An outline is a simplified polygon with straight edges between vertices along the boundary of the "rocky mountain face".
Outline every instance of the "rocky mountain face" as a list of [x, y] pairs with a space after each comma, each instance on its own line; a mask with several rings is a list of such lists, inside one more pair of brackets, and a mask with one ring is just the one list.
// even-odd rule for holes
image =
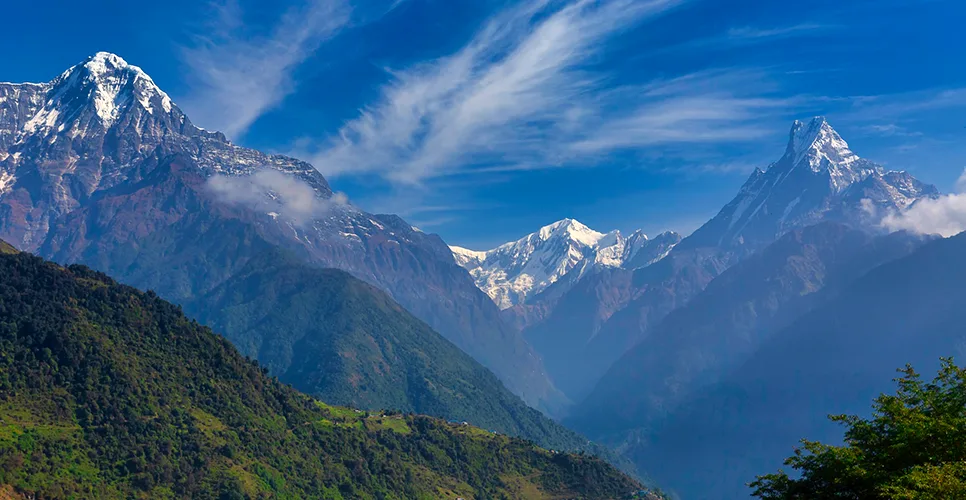
[[672, 251], [670, 255], [653, 265], [633, 271], [621, 269], [586, 277], [562, 296], [543, 321], [531, 323], [523, 332], [526, 338], [542, 356], [546, 367], [556, 385], [575, 402], [583, 399], [606, 371], [624, 352], [645, 340], [650, 325], [686, 302], [703, 288], [727, 266], [714, 253], [678, 254]]
[[807, 123], [798, 121], [793, 124], [785, 154], [765, 170], [756, 169], [740, 190], [737, 196], [711, 220], [696, 231], [681, 246], [682, 250], [704, 247], [716, 247], [747, 255], [769, 244], [786, 232], [824, 221], [838, 221], [857, 227], [870, 227], [879, 221], [872, 218], [872, 213], [886, 213], [906, 208], [919, 199], [939, 195], [936, 187], [921, 183], [906, 172], [890, 171], [855, 154], [824, 117], [816, 117]]
[[685, 498], [745, 498], [751, 491], [744, 485], [758, 474], [772, 472], [802, 437], [832, 444], [841, 439], [841, 426], [826, 419], [827, 414], [868, 414], [869, 403], [881, 393], [893, 393], [896, 370], [910, 363], [920, 374], [936, 371], [941, 356], [963, 357], [965, 344], [962, 325], [966, 323], [966, 266], [961, 265], [966, 246], [966, 233], [932, 241], [905, 257], [881, 265], [844, 284], [817, 293], [814, 307], [771, 335], [752, 354], [717, 382], [694, 394], [627, 450], [639, 465], [650, 465], [649, 473]]
[[905, 172], [892, 172], [857, 156], [824, 118], [818, 117], [807, 123], [796, 121], [791, 128], [788, 145], [781, 159], [764, 170], [756, 170], [733, 199], [716, 216], [678, 244], [660, 261], [632, 271], [604, 273], [586, 277], [555, 299], [555, 306], [534, 312], [521, 323], [525, 337], [538, 350], [555, 384], [574, 401], [585, 397], [611, 365], [632, 347], [646, 344], [652, 327], [661, 322], [670, 312], [688, 303], [721, 273], [790, 232], [826, 221], [840, 223], [871, 234], [883, 233], [871, 215], [902, 209], [923, 198], [939, 194], [935, 187], [921, 183]]
[[613, 364], [588, 397], [573, 411], [569, 421], [578, 428], [592, 429], [595, 435], [620, 440], [617, 435], [644, 432], [692, 395], [721, 378], [754, 353], [772, 334], [815, 306], [816, 302], [836, 288], [850, 282], [876, 266], [906, 256], [924, 243], [924, 238], [904, 233], [877, 236], [835, 222], [824, 222], [787, 233], [777, 241], [725, 271], [685, 305], [674, 310], [652, 328], [646, 341], [632, 348]]
[[563, 399], [546, 377], [539, 359], [519, 334], [501, 320], [498, 309], [453, 260], [451, 251], [438, 236], [422, 233], [394, 215], [371, 215], [341, 200], [311, 165], [289, 157], [266, 154], [230, 143], [222, 134], [197, 128], [143, 71], [112, 54], [100, 52], [46, 84], [1, 84], [0, 94], [0, 236], [18, 247], [64, 263], [80, 262], [105, 271], [132, 285], [154, 289], [169, 300], [184, 302], [209, 291], [236, 272], [267, 245], [285, 248], [314, 265], [341, 269], [388, 292], [398, 302], [493, 371], [509, 388], [537, 407], [551, 408]]
[[643, 267], [664, 257], [680, 240], [680, 236], [672, 232], [663, 233], [652, 240], [639, 230], [625, 236], [618, 231], [600, 233], [573, 219], [562, 219], [516, 241], [507, 243], [488, 251], [477, 251], [451, 246], [456, 262], [468, 270], [479, 288], [485, 292], [504, 310], [520, 305], [533, 302], [532, 298], [556, 285], [558, 294], [588, 273], [610, 268], [630, 268]]

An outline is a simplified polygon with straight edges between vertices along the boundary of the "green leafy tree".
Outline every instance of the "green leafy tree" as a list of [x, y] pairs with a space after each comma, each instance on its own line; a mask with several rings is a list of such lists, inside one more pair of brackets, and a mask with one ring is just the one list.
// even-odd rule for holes
[[828, 417], [847, 426], [844, 446], [833, 446], [806, 440], [784, 464], [799, 472], [798, 478], [791, 477], [784, 471], [759, 477], [749, 485], [754, 489], [754, 495], [764, 499], [966, 499], [966, 369], [957, 367], [951, 358], [943, 358], [938, 376], [931, 382], [924, 382], [910, 365], [900, 371], [896, 395], [884, 394], [875, 399], [873, 417], [868, 419], [847, 415], [835, 415]]

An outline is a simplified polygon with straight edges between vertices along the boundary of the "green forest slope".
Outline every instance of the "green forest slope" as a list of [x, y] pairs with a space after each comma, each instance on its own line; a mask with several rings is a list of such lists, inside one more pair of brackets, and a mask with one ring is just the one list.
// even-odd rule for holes
[[624, 498], [640, 485], [598, 458], [549, 452], [525, 441], [427, 417], [364, 413], [323, 404], [265, 375], [268, 370], [241, 356], [229, 342], [182, 315], [181, 310], [153, 295], [117, 284], [104, 275], [79, 266], [63, 268], [27, 254], [0, 253], [0, 494], [49, 498], [457, 498]]
[[471, 423], [485, 429], [529, 439], [548, 449], [591, 452], [617, 462], [617, 455], [544, 416], [509, 391], [491, 372], [396, 303], [386, 293], [342, 271], [312, 267], [285, 252], [275, 250], [261, 253], [211, 293], [185, 305], [190, 316], [224, 334], [243, 353], [257, 359], [269, 372], [297, 389], [329, 403], [370, 410], [393, 409]]

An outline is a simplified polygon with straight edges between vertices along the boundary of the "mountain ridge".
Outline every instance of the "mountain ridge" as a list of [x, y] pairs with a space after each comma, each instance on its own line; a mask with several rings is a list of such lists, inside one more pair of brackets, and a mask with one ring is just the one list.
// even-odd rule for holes
[[[200, 129], [137, 67], [110, 53], [98, 53], [58, 76], [48, 85], [0, 85], [0, 130], [0, 236], [18, 247], [64, 263], [86, 263], [132, 284], [154, 288], [166, 298], [180, 303], [215, 287], [254, 254], [237, 253], [260, 250], [226, 230], [228, 226], [252, 228], [240, 233], [291, 251], [315, 265], [342, 269], [382, 290], [493, 371], [510, 388], [530, 404], [547, 410], [555, 407], [563, 398], [548, 380], [539, 359], [519, 334], [500, 319], [499, 310], [454, 261], [450, 250], [439, 237], [420, 232], [398, 217], [371, 215], [335, 196], [325, 178], [308, 163], [281, 155], [269, 155], [230, 143], [223, 134]], [[188, 255], [205, 247], [221, 252], [218, 256]]]
[[510, 393], [490, 371], [410, 314], [380, 290], [340, 270], [313, 268], [289, 253], [273, 248], [253, 257], [239, 271], [209, 293], [185, 305], [185, 311], [224, 335], [243, 353], [257, 359], [275, 375], [298, 390], [332, 404], [374, 411], [390, 409], [467, 422], [503, 434], [525, 438], [551, 450], [591, 452], [619, 464], [615, 455], [554, 422]]
[[603, 233], [594, 230], [574, 219], [566, 218], [545, 226], [517, 240], [505, 243], [487, 251], [476, 251], [457, 246], [450, 246], [457, 264], [467, 269], [480, 289], [487, 293], [502, 310], [525, 304], [555, 284], [575, 282], [585, 275], [602, 269], [628, 266], [643, 267], [663, 258], [680, 239], [676, 232], [667, 231], [652, 239], [638, 229], [625, 237], [619, 230]]
[[726, 270], [685, 305], [671, 312], [653, 327], [648, 339], [625, 353], [609, 369], [588, 397], [572, 411], [567, 423], [600, 437], [604, 434], [652, 426], [692, 394], [713, 383], [755, 352], [773, 333], [813, 307], [832, 291], [879, 265], [908, 255], [927, 242], [927, 238], [901, 233], [877, 236], [833, 222], [826, 222], [788, 232], [771, 245]]
[[897, 369], [909, 363], [924, 372], [932, 371], [942, 357], [965, 355], [962, 325], [966, 322], [962, 304], [966, 297], [966, 267], [959, 264], [966, 247], [966, 233], [927, 242], [909, 255], [881, 264], [828, 294], [816, 306], [770, 337], [755, 354], [717, 383], [690, 397], [686, 404], [674, 411], [652, 435], [640, 441], [631, 457], [640, 465], [649, 465], [657, 478], [675, 486], [681, 496], [698, 498], [749, 495], [746, 483], [781, 461], [803, 436], [825, 442], [839, 442], [842, 428], [826, 419], [827, 414], [868, 414], [868, 401], [890, 388]]
[[596, 458], [552, 452], [529, 443], [468, 426], [420, 416], [365, 412], [323, 404], [266, 375], [266, 369], [239, 354], [228, 341], [183, 315], [181, 309], [148, 292], [136, 291], [84, 266], [62, 267], [26, 253], [0, 254], [0, 436], [0, 496], [30, 498], [422, 498], [553, 496], [603, 498], [625, 497], [641, 485]]
[[870, 215], [871, 207], [882, 214], [908, 206], [916, 200], [936, 196], [938, 190], [911, 177], [908, 173], [891, 172], [854, 154], [824, 117], [816, 117], [807, 123], [796, 121], [789, 130], [789, 141], [781, 157], [766, 170], [756, 169], [731, 201], [722, 208], [717, 215], [672, 248], [662, 260], [627, 273], [615, 272], [588, 276], [556, 298], [555, 307], [530, 313], [537, 318], [521, 321], [524, 336], [541, 355], [553, 382], [572, 400], [579, 401], [588, 395], [600, 378], [626, 351], [647, 342], [652, 327], [660, 323], [667, 314], [685, 305], [723, 272], [792, 231], [823, 222], [834, 222], [874, 234], [886, 233]]

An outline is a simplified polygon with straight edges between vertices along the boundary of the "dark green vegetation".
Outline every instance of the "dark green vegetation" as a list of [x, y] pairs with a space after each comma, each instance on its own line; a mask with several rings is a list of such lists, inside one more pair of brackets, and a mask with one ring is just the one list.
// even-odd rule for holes
[[240, 355], [229, 342], [184, 316], [178, 308], [149, 293], [116, 284], [104, 275], [80, 266], [62, 268], [27, 254], [0, 255], [0, 494], [9, 494], [11, 485], [22, 497], [36, 494], [38, 498], [425, 498], [621, 498], [641, 486], [606, 463], [593, 457], [552, 453], [520, 440], [426, 417], [363, 413], [322, 404], [266, 376], [266, 370]]
[[756, 496], [765, 499], [941, 499], [966, 498], [966, 370], [956, 366], [951, 359], [945, 359], [937, 377], [930, 383], [924, 383], [910, 365], [906, 367], [897, 381], [899, 388], [895, 395], [883, 394], [875, 400], [873, 417], [869, 419], [846, 415], [829, 416], [831, 420], [846, 425], [845, 446], [829, 446], [816, 441], [803, 440], [803, 449], [798, 449], [784, 463], [801, 473], [799, 478], [791, 479], [784, 471], [759, 477], [752, 485]]
[[311, 267], [285, 251], [269, 250], [250, 260], [246, 266], [210, 293], [186, 305], [188, 313], [226, 336], [241, 352], [257, 359], [281, 380], [328, 403], [370, 410], [388, 409], [426, 414], [451, 420], [466, 421], [489, 430], [533, 440], [548, 449], [591, 452], [604, 455], [607, 451], [542, 415], [507, 390], [492, 373], [392, 300], [388, 295], [342, 271]]

